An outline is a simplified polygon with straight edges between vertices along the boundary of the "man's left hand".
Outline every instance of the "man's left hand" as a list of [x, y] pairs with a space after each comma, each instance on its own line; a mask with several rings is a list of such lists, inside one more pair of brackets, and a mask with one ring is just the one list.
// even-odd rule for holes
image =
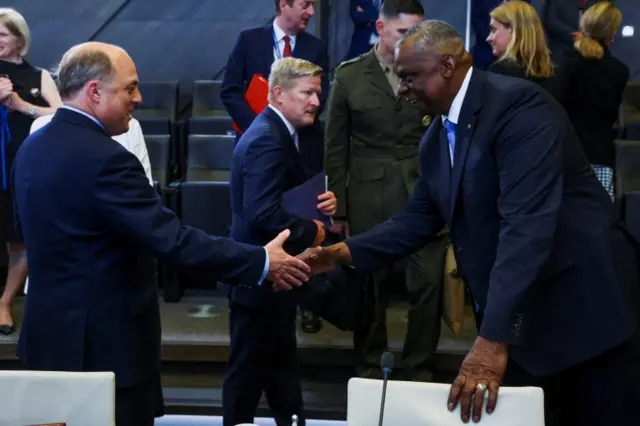
[[448, 409], [453, 412], [459, 401], [461, 406], [461, 418], [464, 423], [468, 422], [471, 417], [471, 405], [473, 399], [473, 421], [477, 423], [481, 418], [485, 392], [488, 391], [488, 399], [486, 407], [487, 414], [491, 414], [495, 409], [497, 402], [499, 388], [506, 370], [508, 355], [508, 346], [503, 343], [490, 341], [478, 336], [470, 352], [465, 358], [462, 364], [458, 375], [451, 387], [448, 400]]
[[316, 207], [326, 216], [331, 216], [335, 214], [337, 210], [337, 200], [333, 192], [328, 191], [323, 194], [319, 195], [317, 199], [318, 199], [319, 203]]

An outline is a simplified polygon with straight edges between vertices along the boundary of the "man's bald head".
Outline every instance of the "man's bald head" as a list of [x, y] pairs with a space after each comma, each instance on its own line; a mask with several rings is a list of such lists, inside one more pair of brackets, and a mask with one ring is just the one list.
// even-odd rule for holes
[[58, 78], [58, 86], [62, 100], [67, 100], [75, 97], [88, 82], [95, 80], [107, 83], [111, 81], [115, 73], [115, 64], [122, 55], [128, 56], [125, 51], [116, 46], [99, 42], [86, 42], [72, 47], [65, 53], [59, 65], [56, 73]]
[[67, 105], [81, 110], [96, 118], [109, 135], [118, 135], [126, 132], [135, 106], [142, 101], [138, 86], [138, 78], [135, 65], [129, 55], [122, 49], [113, 45], [96, 42], [90, 42], [74, 46], [65, 53], [59, 65], [58, 74], [59, 89], [63, 102]]

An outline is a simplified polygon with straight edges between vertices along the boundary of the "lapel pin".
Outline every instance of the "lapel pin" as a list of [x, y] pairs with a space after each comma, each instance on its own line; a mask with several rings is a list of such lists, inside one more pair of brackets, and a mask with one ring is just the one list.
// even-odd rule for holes
[[471, 128], [471, 124], [468, 124], [467, 127], [468, 130], [472, 129]]
[[431, 121], [431, 117], [429, 115], [425, 115], [422, 119], [422, 124], [424, 127], [428, 127], [430, 125]]

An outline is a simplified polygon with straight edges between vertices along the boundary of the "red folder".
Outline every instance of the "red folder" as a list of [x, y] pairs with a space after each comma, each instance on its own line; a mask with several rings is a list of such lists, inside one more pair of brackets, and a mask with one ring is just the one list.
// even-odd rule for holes
[[[254, 74], [245, 94], [245, 99], [252, 110], [257, 114], [261, 113], [268, 105], [268, 80], [260, 74]], [[233, 129], [239, 134], [243, 133], [237, 125], [233, 122]]]

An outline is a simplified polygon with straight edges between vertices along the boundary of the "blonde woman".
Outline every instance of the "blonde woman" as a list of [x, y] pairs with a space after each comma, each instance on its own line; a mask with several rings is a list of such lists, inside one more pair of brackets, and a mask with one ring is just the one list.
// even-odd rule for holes
[[568, 60], [564, 67], [572, 69], [572, 75], [568, 82], [568, 101], [566, 108], [586, 154], [594, 169], [598, 178], [613, 199], [615, 195], [613, 173], [615, 155], [612, 128], [617, 118], [622, 96], [629, 79], [629, 69], [625, 64], [611, 55], [609, 48], [622, 22], [622, 13], [612, 2], [599, 2], [587, 9], [580, 21], [580, 32], [576, 34], [574, 58]]
[[497, 60], [487, 69], [492, 72], [526, 79], [538, 83], [556, 97], [560, 102], [564, 101], [559, 80], [556, 76], [554, 68], [546, 42], [543, 28], [537, 13], [531, 5], [525, 1], [513, 0], [502, 4], [490, 12], [490, 33], [486, 41], [491, 45]]
[[61, 103], [56, 86], [50, 74], [46, 71], [35, 67], [24, 59], [30, 48], [30, 33], [29, 28], [23, 16], [13, 9], [0, 7], [0, 184], [3, 188], [0, 192], [0, 237], [7, 245], [9, 256], [9, 268], [5, 287], [0, 302], [0, 334], [11, 334], [14, 330], [14, 323], [11, 314], [12, 301], [27, 275], [27, 262], [24, 244], [15, 231], [11, 194], [9, 182], [14, 156], [24, 140], [29, 134], [31, 124], [35, 118], [53, 113]]

